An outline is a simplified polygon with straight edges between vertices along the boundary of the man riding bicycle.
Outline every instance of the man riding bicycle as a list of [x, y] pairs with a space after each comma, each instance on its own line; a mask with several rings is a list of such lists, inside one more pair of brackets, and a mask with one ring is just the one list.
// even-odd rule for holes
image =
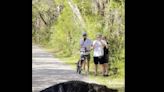
[[83, 34], [83, 39], [80, 40], [80, 51], [81, 59], [84, 59], [84, 61], [81, 66], [82, 66], [85, 71], [86, 64], [87, 66], [87, 72], [86, 72], [88, 75], [89, 71], [89, 67], [90, 55], [90, 51], [92, 43], [92, 41], [91, 40], [87, 38], [87, 34], [88, 33], [84, 32], [83, 32], [82, 36]]

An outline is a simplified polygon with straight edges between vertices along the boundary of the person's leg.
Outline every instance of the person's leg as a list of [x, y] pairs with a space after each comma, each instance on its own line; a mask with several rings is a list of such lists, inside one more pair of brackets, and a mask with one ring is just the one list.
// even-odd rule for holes
[[88, 72], [87, 70], [88, 74], [89, 72], [90, 60], [90, 55], [87, 55], [87, 61], [86, 59], [87, 63], [87, 68]]
[[105, 64], [103, 62], [102, 66], [103, 70], [102, 69], [103, 75], [105, 75], [105, 70], [106, 72], [105, 68]]
[[85, 71], [86, 70], [85, 65], [86, 67], [86, 61], [84, 60], [82, 64], [83, 64], [83, 70]]
[[103, 75], [106, 75], [107, 70], [106, 61], [105, 57], [103, 57], [103, 63], [104, 71]]
[[88, 66], [87, 68], [88, 65], [87, 56], [83, 57], [86, 59], [84, 59], [84, 63], [85, 71], [86, 75], [88, 75]]
[[78, 61], [78, 65], [82, 67], [82, 55], [80, 55], [80, 60]]
[[98, 58], [96, 57], [94, 57], [94, 62], [95, 66], [94, 71], [96, 77], [97, 74], [98, 62]]
[[108, 63], [109, 61], [109, 54], [106, 54], [105, 60], [106, 62], [105, 61], [106, 73], [107, 77], [108, 76], [109, 70], [108, 71], [109, 67]]
[[104, 73], [104, 68], [103, 64], [100, 64], [101, 68], [101, 72], [100, 72], [102, 76]]
[[93, 75], [97, 76], [97, 72], [98, 64], [95, 64], [95, 74]]
[[102, 68], [102, 75], [105, 75], [105, 68], [104, 59], [105, 58], [101, 57], [99, 59], [100, 64]]
[[105, 63], [105, 75], [108, 75], [108, 63]]
[[82, 59], [81, 63], [81, 67], [85, 72], [85, 64], [84, 57], [85, 56], [81, 55], [81, 61]]

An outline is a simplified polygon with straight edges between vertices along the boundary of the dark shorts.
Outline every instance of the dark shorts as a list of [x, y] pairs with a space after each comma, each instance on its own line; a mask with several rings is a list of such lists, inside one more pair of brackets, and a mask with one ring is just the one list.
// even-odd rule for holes
[[87, 61], [90, 61], [90, 54], [88, 55], [81, 55], [81, 59], [83, 56], [86, 60], [87, 58]]
[[94, 64], [104, 64], [103, 59], [103, 57], [94, 57]]
[[103, 61], [104, 63], [108, 63], [109, 59], [109, 54], [105, 54], [103, 57]]

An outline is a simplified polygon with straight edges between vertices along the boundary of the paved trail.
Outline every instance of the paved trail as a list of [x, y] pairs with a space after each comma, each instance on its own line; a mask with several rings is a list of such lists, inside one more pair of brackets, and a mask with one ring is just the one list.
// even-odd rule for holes
[[33, 92], [38, 92], [43, 89], [60, 82], [62, 82], [70, 80], [82, 80], [88, 82], [89, 82], [89, 81], [88, 77], [77, 74], [76, 75], [76, 71], [71, 68], [70, 67], [70, 66], [63, 63], [56, 58], [53, 57], [52, 54], [45, 51], [39, 47], [37, 46], [33, 46], [32, 49], [33, 50], [32, 53], [32, 60], [33, 58], [32, 63], [32, 86]]

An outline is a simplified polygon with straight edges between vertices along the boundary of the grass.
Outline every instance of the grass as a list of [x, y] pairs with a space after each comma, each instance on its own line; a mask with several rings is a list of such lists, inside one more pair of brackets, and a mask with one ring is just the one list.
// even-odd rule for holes
[[[94, 67], [93, 60], [91, 57], [90, 66], [89, 80], [94, 81], [97, 83], [108, 86], [110, 88], [115, 88], [119, 89], [119, 92], [124, 92], [124, 77], [120, 77], [119, 75], [111, 75], [108, 77], [103, 77], [100, 73], [96, 76], [94, 76]], [[62, 53], [60, 52], [56, 52], [54, 49], [50, 48], [46, 48], [45, 50], [52, 53], [54, 56], [55, 57], [59, 58], [61, 61], [69, 65], [74, 69], [76, 70], [76, 64], [75, 64], [78, 60], [78, 55], [69, 57], [65, 57], [60, 55]], [[124, 67], [124, 64], [123, 63], [119, 63], [120, 67]], [[119, 71], [123, 73], [120, 74], [124, 74], [124, 68], [123, 68]], [[101, 68], [101, 66], [98, 66], [98, 72], [100, 72]], [[110, 74], [112, 71], [109, 71]]]

